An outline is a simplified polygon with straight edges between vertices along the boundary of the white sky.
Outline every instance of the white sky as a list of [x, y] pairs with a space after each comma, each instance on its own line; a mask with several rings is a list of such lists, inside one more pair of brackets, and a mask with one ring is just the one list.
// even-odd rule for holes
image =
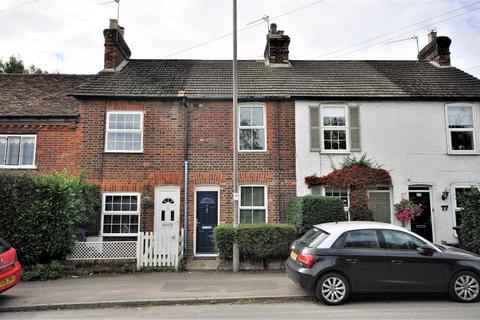
[[[447, 35], [452, 39], [451, 52], [452, 64], [480, 78], [480, 1], [452, 0], [289, 0], [238, 0], [238, 28], [242, 29], [265, 14], [291, 37], [290, 59], [363, 59], [367, 60], [390, 59], [416, 59], [416, 45], [414, 39], [388, 44], [384, 42], [418, 36], [421, 48], [425, 45], [429, 29], [436, 28], [438, 35]], [[103, 0], [0, 0], [0, 58], [7, 59], [11, 54], [20, 55], [27, 65], [33, 64], [50, 72], [57, 70], [62, 73], [95, 73], [103, 68], [103, 31], [108, 25], [108, 18], [116, 18], [116, 3], [99, 5]], [[232, 32], [232, 0], [121, 0], [120, 15], [120, 24], [125, 27], [125, 38], [132, 51], [132, 58], [153, 58], [232, 59], [232, 37], [228, 36], [203, 46], [170, 56], [171, 54]], [[266, 23], [259, 23], [239, 33], [238, 40], [239, 59], [257, 59], [262, 57], [265, 44]], [[329, 55], [333, 51], [385, 34], [390, 34]]]

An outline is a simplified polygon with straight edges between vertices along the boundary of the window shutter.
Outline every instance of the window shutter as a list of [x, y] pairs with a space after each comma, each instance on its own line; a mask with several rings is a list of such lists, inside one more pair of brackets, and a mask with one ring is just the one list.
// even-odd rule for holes
[[311, 106], [310, 105], [309, 110], [310, 144], [310, 150], [313, 151], [319, 151], [321, 150], [320, 137], [320, 108], [317, 106]]
[[350, 150], [354, 152], [358, 152], [361, 151], [360, 138], [360, 134], [359, 113], [359, 107], [357, 106], [351, 106], [349, 107], [350, 129]]

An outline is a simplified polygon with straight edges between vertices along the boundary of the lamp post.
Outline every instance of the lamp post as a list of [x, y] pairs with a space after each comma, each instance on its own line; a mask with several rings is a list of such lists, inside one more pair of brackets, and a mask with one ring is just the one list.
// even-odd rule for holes
[[[237, 47], [237, 0], [233, 0], [233, 72], [233, 111], [233, 144], [233, 178], [232, 176], [233, 184], [233, 213], [234, 229], [238, 228], [238, 178], [238, 156], [237, 152], [238, 130], [238, 112], [237, 108], [238, 102], [238, 92]], [[232, 265], [233, 272], [239, 272], [240, 267], [238, 243], [234, 239], [233, 248], [233, 254]]]

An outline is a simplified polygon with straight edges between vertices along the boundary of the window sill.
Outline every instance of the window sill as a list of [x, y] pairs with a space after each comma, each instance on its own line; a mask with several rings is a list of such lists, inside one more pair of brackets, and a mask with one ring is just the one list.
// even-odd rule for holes
[[323, 150], [321, 151], [316, 151], [319, 152], [322, 154], [337, 154], [342, 155], [349, 154], [352, 152], [348, 150]]
[[139, 151], [121, 151], [117, 150], [113, 151], [105, 150], [104, 153], [115, 154], [143, 154], [144, 152], [143, 150]]
[[477, 151], [448, 151], [447, 154], [450, 155], [457, 156], [468, 155], [472, 156], [470, 155], [476, 156], [480, 155], [480, 153]]
[[0, 166], [0, 170], [1, 169], [16, 170], [19, 169], [27, 169], [32, 170], [37, 169], [37, 166], [15, 166], [11, 165], [13, 166]]
[[238, 153], [268, 153], [268, 150], [238, 150]]
[[112, 234], [104, 233], [100, 233], [99, 236], [102, 237], [138, 237], [139, 234], [137, 233], [116, 233]]

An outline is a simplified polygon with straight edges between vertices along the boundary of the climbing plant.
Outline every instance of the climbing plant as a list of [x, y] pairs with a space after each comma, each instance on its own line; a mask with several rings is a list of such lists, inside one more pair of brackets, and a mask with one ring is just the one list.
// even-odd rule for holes
[[327, 175], [321, 177], [314, 175], [305, 177], [305, 182], [309, 188], [317, 186], [346, 187], [350, 189], [350, 193], [349, 197], [350, 203], [350, 215], [352, 220], [373, 220], [373, 213], [368, 207], [368, 200], [367, 191], [369, 186], [380, 185], [391, 185], [391, 177], [389, 173], [374, 161], [367, 158], [365, 153], [359, 160], [354, 156], [347, 156], [338, 168], [334, 167], [332, 172]]

